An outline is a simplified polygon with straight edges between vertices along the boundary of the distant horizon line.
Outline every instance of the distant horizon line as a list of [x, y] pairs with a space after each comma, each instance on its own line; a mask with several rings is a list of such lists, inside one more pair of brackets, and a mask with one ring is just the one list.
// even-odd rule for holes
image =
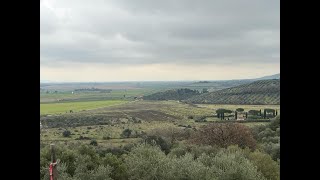
[[227, 81], [244, 80], [253, 80], [270, 76], [272, 76], [280, 74], [281, 73], [277, 73], [277, 74], [268, 75], [256, 78], [237, 79], [229, 79], [211, 80], [176, 80], [132, 80], [114, 81], [63, 81], [45, 80], [40, 80], [40, 83], [117, 83], [134, 82], [191, 82], [208, 81]]

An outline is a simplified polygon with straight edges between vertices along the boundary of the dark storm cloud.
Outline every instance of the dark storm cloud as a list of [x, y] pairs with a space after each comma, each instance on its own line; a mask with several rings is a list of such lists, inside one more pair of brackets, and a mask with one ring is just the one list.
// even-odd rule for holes
[[86, 63], [100, 63], [111, 64], [116, 63], [127, 64], [174, 63], [208, 63], [212, 64], [229, 63], [235, 64], [242, 63], [279, 63], [280, 32], [279, 1], [275, 0], [202, 0], [198, 1], [190, 0], [164, 0], [160, 1], [144, 0], [84, 1], [49, 1], [43, 0], [41, 4], [41, 65], [57, 64], [69, 62]]

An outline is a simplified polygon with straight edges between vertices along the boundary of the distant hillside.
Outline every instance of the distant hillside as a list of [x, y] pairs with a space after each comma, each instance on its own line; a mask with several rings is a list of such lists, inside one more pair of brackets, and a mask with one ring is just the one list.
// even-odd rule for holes
[[221, 90], [203, 94], [195, 96], [185, 100], [185, 102], [192, 103], [198, 103], [221, 104], [280, 104], [280, 80], [275, 79], [273, 80], [261, 80], [246, 84], [234, 87]]
[[182, 100], [187, 99], [193, 96], [201, 94], [196, 90], [193, 90], [185, 88], [186, 89], [180, 89], [168, 90], [163, 92], [159, 92], [146, 96], [143, 97], [144, 100]]
[[274, 79], [280, 79], [280, 73], [272, 75], [269, 76], [265, 76], [260, 78], [254, 79], [257, 80], [261, 80]]

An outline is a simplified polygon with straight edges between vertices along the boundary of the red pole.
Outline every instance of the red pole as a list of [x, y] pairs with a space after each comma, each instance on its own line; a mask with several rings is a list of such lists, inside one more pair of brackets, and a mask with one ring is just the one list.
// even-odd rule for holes
[[53, 180], [53, 163], [50, 163], [49, 170], [50, 180]]
[[55, 167], [57, 163], [56, 160], [55, 153], [54, 144], [50, 144], [51, 152], [51, 162], [49, 168], [49, 170], [50, 180], [55, 180], [58, 178], [54, 176], [58, 175], [56, 174], [56, 170], [55, 168], [57, 167]]

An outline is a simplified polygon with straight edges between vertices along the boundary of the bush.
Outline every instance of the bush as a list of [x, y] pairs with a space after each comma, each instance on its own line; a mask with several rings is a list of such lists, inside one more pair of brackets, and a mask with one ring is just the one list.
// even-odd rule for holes
[[[189, 138], [192, 132], [189, 131], [193, 131], [189, 129], [185, 129], [174, 127], [168, 127], [164, 128], [158, 128], [152, 129], [152, 130], [148, 132], [149, 136], [155, 136], [163, 138], [165, 140], [171, 144], [174, 144], [176, 141], [180, 141]], [[185, 125], [183, 125], [183, 127], [188, 127]]]
[[276, 132], [270, 129], [271, 128], [267, 128], [263, 131], [261, 131], [258, 135], [258, 139], [260, 140], [265, 137], [271, 137], [275, 136]]
[[98, 144], [96, 140], [91, 140], [90, 145], [97, 146]]
[[196, 117], [195, 120], [195, 122], [208, 122], [206, 120], [206, 116], [199, 116], [201, 117]]
[[167, 154], [170, 152], [170, 147], [171, 149], [172, 144], [171, 144], [161, 137], [153, 135], [149, 136], [148, 135], [145, 139], [144, 137], [144, 142], [151, 145], [158, 145], [161, 149], [163, 151]]
[[110, 176], [113, 169], [112, 167], [108, 165], [107, 166], [103, 166], [101, 164], [98, 168], [90, 172], [91, 177], [90, 180], [112, 180], [112, 178]]
[[71, 133], [69, 130], [65, 130], [63, 133], [63, 137], [70, 137]]
[[183, 147], [178, 147], [171, 149], [170, 154], [169, 152], [168, 157], [178, 157], [178, 158], [184, 155], [188, 152], [186, 148], [186, 147], [181, 146]]
[[265, 152], [271, 156], [274, 161], [278, 161], [276, 160], [280, 159], [280, 143], [266, 143], [262, 145], [262, 147], [264, 151]]
[[76, 140], [90, 140], [91, 138], [83, 136], [80, 135], [79, 138], [74, 139]]
[[272, 129], [274, 131], [276, 131], [277, 128], [280, 128], [280, 115], [279, 115], [273, 120], [272, 120], [269, 126], [271, 130]]
[[251, 160], [253, 164], [257, 166], [258, 170], [261, 171], [265, 178], [272, 180], [279, 180], [280, 178], [280, 168], [277, 162], [273, 160], [272, 160], [271, 156], [268, 155], [261, 152], [255, 151], [257, 152], [254, 152], [249, 155], [249, 159]]
[[65, 172], [72, 176], [73, 176], [76, 168], [76, 163], [75, 165], [76, 157], [77, 157], [75, 152], [71, 150], [65, 150], [67, 151], [63, 151], [59, 158], [62, 161], [60, 162], [64, 162], [66, 166]]
[[125, 165], [129, 176], [131, 180], [150, 179], [165, 179], [165, 178], [164, 174], [169, 171], [169, 167], [168, 167], [166, 162], [165, 161], [167, 160], [166, 156], [158, 147], [154, 147], [150, 145], [139, 145], [130, 152], [125, 158]]
[[165, 179], [187, 179], [191, 180], [198, 179], [204, 180], [215, 179], [217, 175], [212, 171], [210, 171], [210, 168], [205, 166], [201, 161], [195, 160], [194, 159], [192, 155], [188, 153], [187, 153], [179, 158], [167, 158], [167, 165], [170, 169], [165, 173], [164, 174]]
[[103, 140], [110, 140], [112, 138], [109, 136], [103, 136]]
[[132, 130], [128, 129], [126, 129], [122, 132], [121, 137], [124, 138], [129, 138], [131, 135], [132, 134]]
[[112, 169], [111, 178], [116, 179], [128, 179], [125, 166], [120, 158], [116, 158], [118, 157], [110, 153], [107, 153], [103, 159], [102, 160], [102, 164], [105, 166], [110, 166], [114, 169]]
[[234, 179], [239, 180], [261, 180], [265, 179], [261, 172], [258, 171], [257, 167], [246, 158], [242, 151], [235, 149], [232, 150], [228, 148], [229, 149], [222, 149], [215, 155], [205, 155], [205, 154], [198, 158], [198, 160], [208, 167], [210, 167], [210, 170], [214, 172], [214, 173], [219, 175], [217, 179], [226, 180]]
[[227, 147], [231, 145], [238, 145], [242, 148], [248, 147], [254, 150], [256, 146], [256, 142], [249, 128], [248, 127], [238, 123], [213, 123], [208, 125], [207, 125], [200, 128], [194, 135], [191, 141], [192, 142], [196, 144], [215, 145], [226, 148]]

